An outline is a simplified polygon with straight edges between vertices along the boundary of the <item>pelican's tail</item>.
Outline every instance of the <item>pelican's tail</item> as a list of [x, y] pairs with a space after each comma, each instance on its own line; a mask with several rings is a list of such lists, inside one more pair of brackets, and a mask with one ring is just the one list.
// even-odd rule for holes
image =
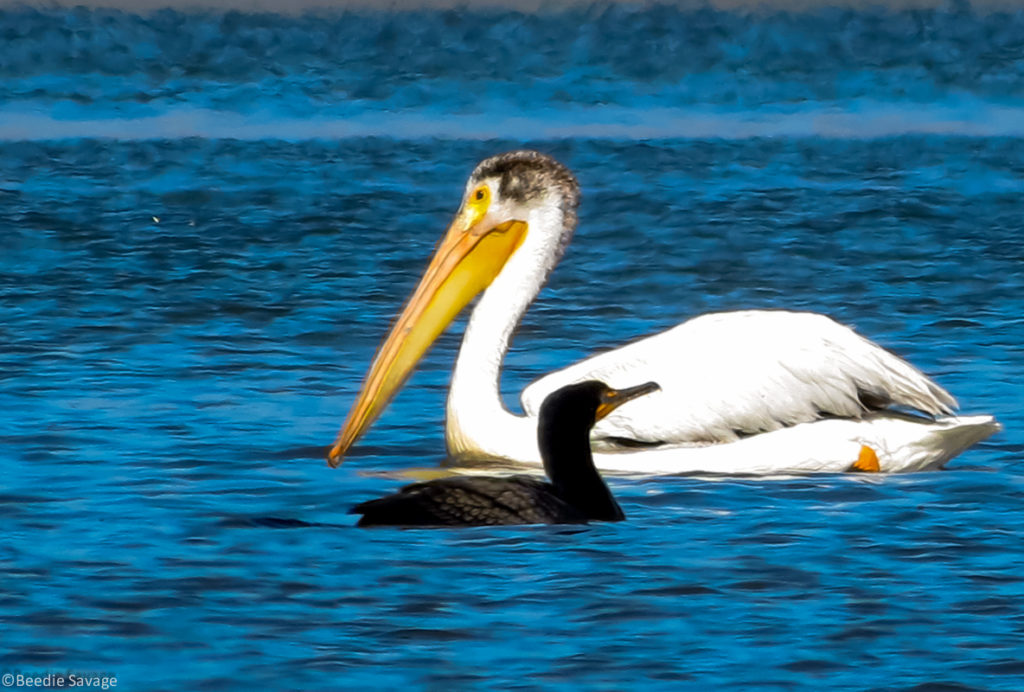
[[[888, 449], [882, 450], [885, 455], [899, 460], [899, 471], [910, 471], [940, 468], [952, 459], [973, 445], [1002, 430], [1003, 426], [992, 416], [984, 415], [958, 417], [954, 416], [941, 417], [923, 427], [927, 432], [922, 435], [894, 435], [886, 440]], [[883, 457], [882, 469], [887, 471], [885, 462]]]

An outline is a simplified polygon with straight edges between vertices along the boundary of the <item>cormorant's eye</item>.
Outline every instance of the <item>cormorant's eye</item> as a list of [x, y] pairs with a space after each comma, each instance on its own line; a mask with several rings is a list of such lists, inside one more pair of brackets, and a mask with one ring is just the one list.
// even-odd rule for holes
[[483, 189], [477, 189], [475, 193], [475, 198], [478, 202], [479, 201], [483, 200], [485, 196]]

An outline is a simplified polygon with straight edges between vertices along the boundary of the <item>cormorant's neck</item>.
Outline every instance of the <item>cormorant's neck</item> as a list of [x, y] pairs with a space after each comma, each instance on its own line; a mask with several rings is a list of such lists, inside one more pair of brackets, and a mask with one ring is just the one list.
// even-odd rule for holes
[[623, 520], [625, 516], [595, 466], [590, 448], [590, 430], [584, 426], [574, 426], [542, 425], [538, 433], [538, 439], [545, 470], [556, 491], [563, 500], [580, 511], [589, 519], [609, 521]]

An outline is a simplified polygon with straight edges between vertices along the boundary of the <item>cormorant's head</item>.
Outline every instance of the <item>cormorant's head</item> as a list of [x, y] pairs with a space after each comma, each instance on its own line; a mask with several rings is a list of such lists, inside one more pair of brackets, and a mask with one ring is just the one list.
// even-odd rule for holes
[[566, 386], [550, 394], [541, 405], [539, 416], [539, 425], [541, 430], [552, 428], [590, 430], [594, 424], [623, 404], [640, 396], [659, 390], [660, 386], [653, 381], [633, 387], [616, 390], [596, 379]]

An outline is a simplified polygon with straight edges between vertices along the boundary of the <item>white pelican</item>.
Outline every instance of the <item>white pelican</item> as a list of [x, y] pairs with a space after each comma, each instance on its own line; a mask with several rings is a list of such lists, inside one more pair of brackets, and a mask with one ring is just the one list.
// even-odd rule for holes
[[483, 160], [469, 177], [460, 209], [405, 308], [380, 347], [328, 460], [334, 467], [392, 399], [430, 345], [468, 303], [482, 292], [469, 320], [455, 366], [447, 403], [446, 444], [453, 460], [488, 460], [541, 465], [536, 436], [538, 407], [547, 395], [568, 383], [599, 379], [618, 389], [647, 379], [658, 383], [662, 390], [622, 407], [595, 426], [592, 435], [596, 465], [603, 470], [645, 473], [705, 472], [775, 474], [851, 470], [907, 471], [938, 467], [963, 450], [1002, 428], [991, 416], [955, 417], [953, 397], [908, 363], [823, 315], [778, 311], [748, 311], [702, 315], [667, 331], [601, 354], [541, 378], [526, 388], [521, 397], [524, 416], [505, 409], [500, 394], [500, 368], [515, 328], [565, 250], [576, 226], [580, 187], [570, 171], [552, 158], [534, 151], [515, 151]]

